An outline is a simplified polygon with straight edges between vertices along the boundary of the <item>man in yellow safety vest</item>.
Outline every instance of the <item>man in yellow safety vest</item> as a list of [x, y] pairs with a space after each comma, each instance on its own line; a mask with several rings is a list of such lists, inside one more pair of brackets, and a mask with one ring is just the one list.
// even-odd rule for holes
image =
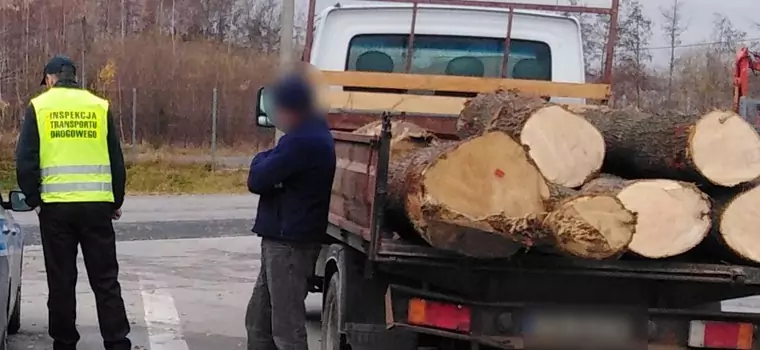
[[81, 245], [89, 281], [95, 295], [100, 330], [106, 350], [126, 350], [132, 347], [127, 335], [130, 329], [118, 279], [118, 266], [115, 247], [115, 235], [112, 222], [121, 216], [121, 206], [124, 200], [126, 174], [122, 151], [109, 108], [108, 102], [79, 87], [76, 81], [76, 68], [71, 59], [57, 55], [45, 66], [42, 84], [50, 88], [32, 100], [26, 112], [16, 151], [17, 179], [29, 206], [36, 208], [38, 214], [48, 283], [49, 335], [54, 339], [54, 350], [74, 350], [80, 337], [75, 325], [76, 313], [75, 289], [77, 277], [76, 258], [78, 250], [77, 245]]

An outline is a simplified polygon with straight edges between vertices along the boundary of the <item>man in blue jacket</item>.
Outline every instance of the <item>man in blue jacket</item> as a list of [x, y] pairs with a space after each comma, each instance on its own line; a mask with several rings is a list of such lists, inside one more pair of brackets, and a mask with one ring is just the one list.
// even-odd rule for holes
[[306, 321], [304, 301], [308, 292], [307, 280], [312, 274], [326, 231], [330, 197], [336, 162], [333, 139], [324, 116], [316, 111], [314, 94], [308, 82], [299, 75], [291, 75], [277, 82], [272, 88], [273, 103], [276, 114], [274, 124], [285, 133], [274, 148], [257, 154], [252, 160], [248, 180], [249, 191], [260, 196], [256, 220], [252, 231], [261, 236], [261, 269], [248, 306], [245, 320], [248, 338], [248, 350], [308, 350], [305, 325]]

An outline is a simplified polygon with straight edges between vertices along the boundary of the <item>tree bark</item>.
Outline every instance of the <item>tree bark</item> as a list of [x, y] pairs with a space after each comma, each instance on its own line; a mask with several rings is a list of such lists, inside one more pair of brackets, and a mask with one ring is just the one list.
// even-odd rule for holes
[[663, 179], [639, 180], [628, 180], [605, 174], [583, 186], [583, 191], [587, 193], [612, 193], [622, 202], [625, 207], [637, 214], [636, 232], [628, 248], [630, 252], [646, 258], [659, 259], [680, 255], [696, 247], [709, 233], [711, 225], [709, 198], [693, 184]]
[[606, 154], [603, 170], [608, 173], [623, 175], [634, 178], [663, 178], [729, 187], [748, 182], [760, 177], [760, 137], [751, 125], [733, 112], [714, 111], [705, 115], [687, 115], [671, 111], [655, 114], [649, 114], [633, 109], [612, 109], [602, 108], [574, 108], [574, 112], [583, 116], [603, 133], [606, 146]]
[[713, 219], [715, 223], [710, 240], [705, 241], [703, 252], [717, 258], [731, 261], [760, 263], [760, 231], [756, 228], [760, 227], [760, 215], [757, 215], [757, 211], [760, 206], [760, 187], [756, 182], [729, 189], [714, 189], [710, 193], [713, 200]]
[[458, 119], [457, 130], [461, 139], [489, 131], [497, 130], [507, 133], [529, 148], [529, 154], [545, 177], [552, 183], [572, 188], [579, 187], [598, 173], [604, 160], [605, 147], [602, 135], [595, 127], [582, 118], [572, 113], [562, 106], [549, 103], [535, 96], [522, 94], [515, 91], [500, 91], [482, 94], [467, 102]]

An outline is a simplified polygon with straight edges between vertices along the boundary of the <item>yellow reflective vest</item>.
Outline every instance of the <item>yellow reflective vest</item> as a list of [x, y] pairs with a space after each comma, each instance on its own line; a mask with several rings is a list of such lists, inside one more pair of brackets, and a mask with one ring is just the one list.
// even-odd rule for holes
[[114, 202], [109, 154], [107, 142], [107, 126], [108, 102], [83, 89], [54, 87], [30, 101], [35, 111], [40, 141], [39, 153], [41, 174], [41, 198], [43, 203], [80, 202]]

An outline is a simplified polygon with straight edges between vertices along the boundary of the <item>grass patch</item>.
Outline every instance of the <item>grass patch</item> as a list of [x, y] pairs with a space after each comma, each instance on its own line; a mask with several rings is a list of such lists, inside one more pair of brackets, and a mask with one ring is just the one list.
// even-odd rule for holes
[[219, 169], [212, 172], [210, 164], [196, 163], [188, 163], [180, 164], [155, 160], [135, 163], [127, 165], [127, 193], [132, 194], [206, 194], [229, 193], [247, 193], [247, 170], [237, 169]]
[[[157, 160], [151, 160], [127, 165], [127, 194], [206, 194], [229, 193], [243, 193], [247, 192], [246, 182], [247, 178], [247, 170], [239, 169], [219, 169], [212, 172], [210, 164], [196, 163], [180, 163], [180, 164]], [[0, 161], [0, 188], [4, 194], [11, 189], [17, 188], [15, 169], [15, 163], [11, 161]]]
[[11, 161], [3, 160], [0, 163], [0, 191], [5, 196], [9, 190], [18, 188], [16, 179], [15, 166], [15, 162]]
[[[205, 160], [210, 158], [210, 149], [206, 147], [184, 147], [170, 146], [154, 147], [148, 144], [142, 144], [132, 147], [123, 144], [124, 157], [127, 162], [127, 194], [203, 194], [226, 193], [245, 193], [249, 190], [246, 185], [248, 174], [247, 163], [242, 169], [224, 169], [220, 164], [215, 171], [211, 171], [211, 164]], [[15, 154], [17, 135], [0, 132], [0, 192], [6, 193], [10, 190], [17, 188]], [[216, 154], [220, 156], [242, 156], [249, 157], [256, 153], [258, 144], [241, 144], [240, 145], [219, 147]]]
[[[156, 147], [146, 144], [141, 144], [133, 147], [122, 145], [127, 163], [127, 194], [204, 194], [227, 193], [247, 193], [247, 166], [240, 169], [225, 169], [220, 166], [214, 172], [210, 163], [204, 161], [211, 152], [207, 147], [174, 147], [168, 146]], [[0, 191], [4, 193], [12, 189], [18, 188], [16, 179], [14, 155], [16, 135], [0, 132]], [[251, 156], [257, 152], [258, 144], [242, 144], [235, 146], [220, 147], [217, 156]]]

